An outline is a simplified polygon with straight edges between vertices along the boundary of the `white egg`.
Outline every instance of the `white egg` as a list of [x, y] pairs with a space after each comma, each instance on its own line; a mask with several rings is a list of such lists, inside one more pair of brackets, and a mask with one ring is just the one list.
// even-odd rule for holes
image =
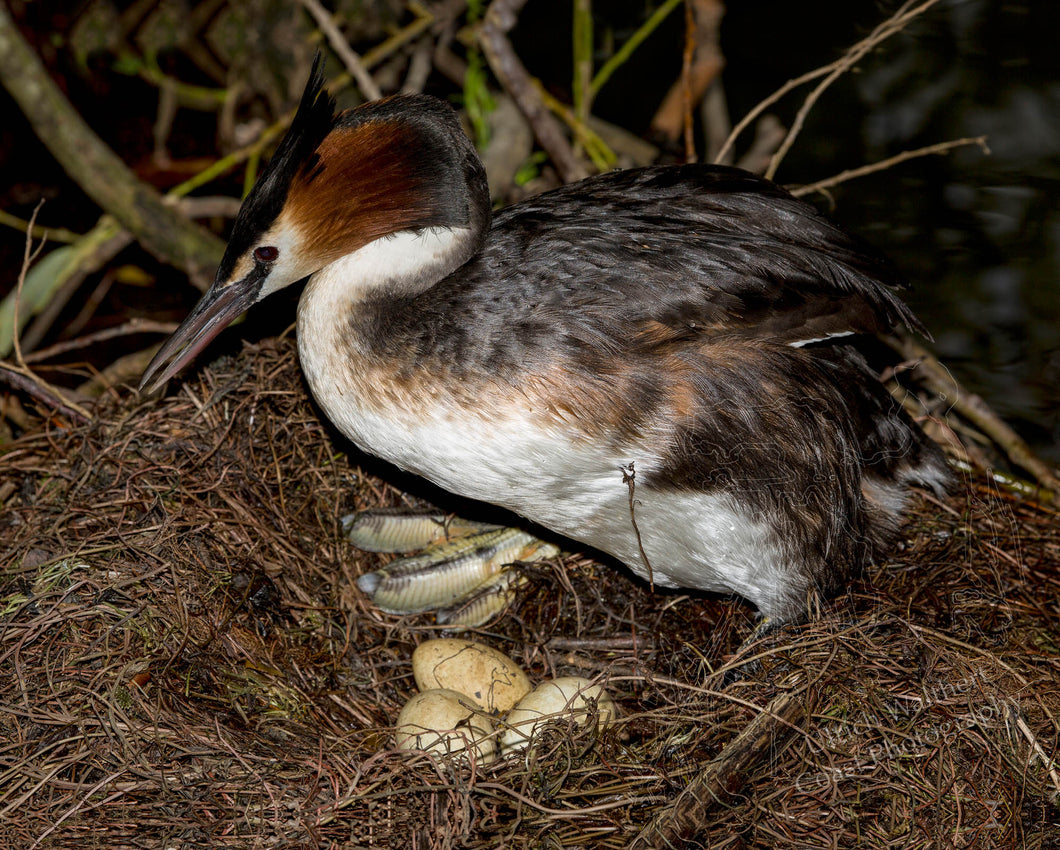
[[587, 724], [594, 715], [592, 705], [596, 706], [595, 717], [601, 728], [609, 725], [617, 715], [617, 707], [612, 699], [602, 687], [580, 677], [562, 677], [543, 682], [515, 706], [506, 718], [500, 741], [501, 750], [507, 752], [524, 748], [546, 723], [552, 720], [572, 720], [581, 725]]
[[458, 754], [466, 758], [470, 749], [479, 763], [489, 763], [495, 756], [495, 743], [492, 723], [470, 699], [461, 693], [446, 689], [431, 689], [413, 696], [402, 709], [397, 720], [396, 744], [399, 749], [418, 749], [446, 755]]
[[506, 712], [531, 691], [529, 678], [511, 658], [489, 646], [462, 639], [437, 639], [425, 641], [416, 648], [412, 659], [414, 678], [421, 691], [437, 688], [452, 689], [468, 696], [480, 707], [494, 714]]

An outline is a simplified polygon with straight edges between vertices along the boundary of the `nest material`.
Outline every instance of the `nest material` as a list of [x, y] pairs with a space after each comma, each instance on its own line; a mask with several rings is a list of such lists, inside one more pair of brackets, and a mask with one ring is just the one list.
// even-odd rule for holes
[[619, 724], [603, 733], [556, 726], [529, 755], [485, 766], [393, 751], [390, 726], [413, 687], [409, 660], [416, 643], [437, 633], [429, 616], [400, 619], [373, 610], [355, 589], [355, 577], [378, 566], [380, 556], [358, 553], [341, 538], [339, 518], [353, 509], [401, 504], [409, 497], [359, 468], [310, 407], [290, 342], [273, 340], [205, 369], [161, 400], [111, 399], [82, 428], [60, 422], [9, 445], [0, 465], [0, 846], [500, 848], [661, 846], [760, 847], [1060, 847], [1060, 722], [1060, 533], [1056, 514], [970, 479], [946, 504], [923, 500], [906, 530], [906, 545], [814, 620], [758, 645], [759, 669], [729, 685], [719, 667], [753, 627], [753, 612], [742, 602], [651, 591], [617, 569], [574, 556], [537, 571], [517, 606], [479, 636], [514, 657], [535, 678], [573, 674], [601, 678], [624, 710]]

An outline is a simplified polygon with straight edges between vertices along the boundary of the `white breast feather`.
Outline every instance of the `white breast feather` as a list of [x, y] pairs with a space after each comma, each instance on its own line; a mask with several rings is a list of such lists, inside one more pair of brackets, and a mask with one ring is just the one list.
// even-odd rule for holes
[[[615, 556], [644, 578], [649, 577], [630, 515], [628, 488], [621, 471], [633, 463], [637, 481], [647, 480], [658, 469], [653, 454], [634, 445], [617, 452], [575, 437], [564, 422], [547, 429], [516, 390], [503, 421], [487, 420], [475, 412], [421, 398], [415, 410], [390, 409], [377, 413], [379, 400], [349, 357], [348, 324], [343, 321], [366, 288], [391, 274], [415, 274], [427, 257], [436, 257], [447, 249], [446, 231], [400, 235], [375, 242], [318, 273], [307, 286], [299, 306], [299, 349], [304, 371], [317, 401], [338, 429], [362, 449], [424, 477], [455, 494], [501, 505], [546, 527]], [[736, 592], [754, 601], [765, 614], [790, 600], [794, 578], [790, 564], [767, 527], [747, 514], [727, 494], [651, 489], [642, 485], [635, 490], [634, 514], [655, 583], [664, 586], [684, 586], [723, 592]]]

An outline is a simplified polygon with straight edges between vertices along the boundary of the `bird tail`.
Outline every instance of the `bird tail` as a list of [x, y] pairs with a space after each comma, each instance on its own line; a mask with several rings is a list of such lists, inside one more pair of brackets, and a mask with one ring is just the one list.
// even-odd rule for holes
[[950, 484], [952, 477], [942, 450], [905, 411], [899, 401], [891, 395], [859, 351], [851, 345], [841, 346], [822, 346], [815, 354], [850, 377], [841, 384], [851, 395], [851, 408], [855, 413], [855, 427], [863, 464], [862, 492], [868, 504], [871, 523], [881, 548], [893, 541], [910, 498], [910, 487], [921, 486], [942, 497]]

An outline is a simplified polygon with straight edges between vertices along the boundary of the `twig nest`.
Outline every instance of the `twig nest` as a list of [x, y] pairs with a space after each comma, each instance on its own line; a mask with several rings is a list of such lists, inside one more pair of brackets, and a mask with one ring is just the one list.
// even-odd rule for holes
[[437, 639], [425, 641], [417, 647], [412, 657], [413, 671], [416, 684], [421, 691], [440, 688], [453, 690], [465, 695], [486, 711], [495, 714], [506, 712], [532, 691], [529, 679], [514, 661], [504, 654], [486, 645], [461, 639]]
[[516, 705], [507, 717], [500, 741], [502, 751], [511, 751], [523, 749], [546, 723], [552, 720], [571, 720], [583, 726], [594, 719], [601, 729], [611, 724], [617, 714], [617, 708], [613, 700], [601, 686], [580, 677], [563, 677], [543, 682]]
[[495, 758], [495, 744], [491, 720], [482, 714], [463, 693], [447, 689], [430, 689], [414, 695], [401, 710], [397, 720], [396, 743], [398, 749], [410, 750], [415, 749], [446, 755], [471, 752], [479, 763], [488, 763]]

